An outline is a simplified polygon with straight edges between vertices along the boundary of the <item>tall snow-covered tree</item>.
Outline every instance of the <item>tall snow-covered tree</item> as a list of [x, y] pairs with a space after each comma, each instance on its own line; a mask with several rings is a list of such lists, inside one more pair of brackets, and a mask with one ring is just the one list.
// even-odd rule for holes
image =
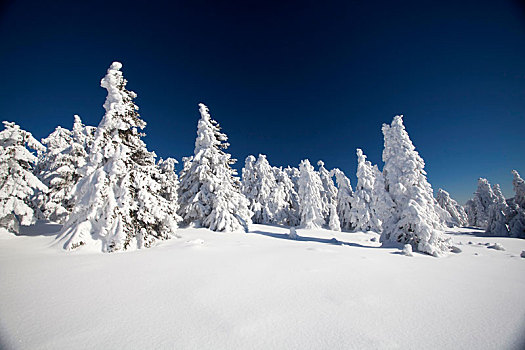
[[330, 219], [331, 209], [330, 209], [332, 205], [337, 206], [337, 188], [334, 183], [332, 174], [324, 166], [324, 162], [320, 159], [317, 164], [319, 176], [321, 180], [322, 186], [321, 196], [322, 202], [322, 211], [325, 223], [329, 223]]
[[475, 193], [473, 198], [467, 201], [465, 208], [468, 217], [469, 225], [472, 226], [482, 228], [486, 228], [488, 223], [488, 215], [489, 209], [492, 204], [496, 202], [496, 197], [494, 193], [488, 180], [484, 178], [478, 178], [478, 187]]
[[228, 232], [242, 230], [247, 230], [250, 223], [252, 214], [248, 207], [249, 203], [245, 196], [240, 192], [240, 183], [235, 170], [230, 167], [236, 161], [225, 151], [229, 145], [226, 135], [220, 131], [220, 125], [210, 117], [208, 108], [203, 104], [199, 104], [201, 117], [198, 123], [197, 135], [193, 157], [186, 159], [183, 170], [180, 175], [179, 195], [180, 205], [179, 213], [186, 225], [193, 224], [216, 231]]
[[399, 246], [410, 244], [415, 250], [436, 256], [446, 253], [450, 248], [449, 242], [444, 236], [442, 231], [444, 228], [437, 213], [432, 189], [426, 178], [423, 160], [415, 149], [404, 127], [402, 116], [396, 116], [390, 125], [383, 124], [384, 143], [385, 147], [383, 153], [385, 185], [395, 205], [393, 215], [384, 223], [381, 239], [384, 245], [393, 244]]
[[457, 203], [454, 199], [451, 198], [448, 192], [440, 188], [437, 192], [436, 199], [439, 205], [450, 214], [451, 220], [449, 224], [452, 226], [458, 226], [460, 227], [468, 225], [468, 218], [466, 213], [463, 207]]
[[509, 236], [509, 231], [507, 223], [507, 217], [509, 214], [509, 208], [503, 195], [500, 188], [499, 184], [492, 185], [492, 191], [495, 197], [495, 201], [489, 206], [486, 233], [491, 235], [498, 236]]
[[[256, 159], [253, 155], [248, 155], [245, 160], [245, 165], [242, 170], [241, 191], [244, 194], [248, 201], [248, 206], [254, 217], [261, 212], [261, 204], [257, 201], [258, 189], [258, 179], [254, 167]], [[252, 220], [257, 223], [256, 219]]]
[[301, 226], [310, 229], [321, 228], [325, 222], [322, 210], [323, 205], [321, 195], [322, 188], [322, 183], [318, 173], [314, 169], [307, 158], [301, 162], [299, 167], [300, 171], [300, 175], [298, 183], [299, 187], [298, 196], [299, 194], [300, 210]]
[[370, 231], [381, 232], [381, 221], [375, 216], [374, 205], [376, 201], [374, 197], [375, 175], [374, 169], [370, 161], [366, 161], [366, 157], [360, 148], [356, 152], [358, 159], [357, 171], [356, 175], [358, 180], [356, 188], [354, 192], [351, 211], [351, 221], [353, 229], [360, 231]]
[[513, 187], [515, 192], [515, 196], [513, 201], [520, 207], [525, 209], [525, 181], [521, 178], [519, 173], [515, 170], [512, 170], [513, 180]]
[[329, 229], [333, 231], [341, 231], [340, 221], [337, 212], [336, 206], [333, 204], [331, 204], [330, 207], [329, 223], [328, 224]]
[[74, 118], [73, 131], [59, 127], [46, 138], [41, 141], [47, 146], [46, 152], [41, 154], [37, 167], [36, 172], [38, 176], [49, 189], [46, 193], [39, 193], [37, 199], [35, 200], [43, 218], [60, 223], [64, 223], [71, 211], [74, 204], [71, 196], [73, 188], [78, 182], [82, 176], [79, 170], [86, 164], [88, 144], [92, 143], [93, 132], [95, 128], [87, 127], [83, 125], [79, 116], [75, 114]]
[[39, 142], [28, 132], [21, 129], [16, 123], [4, 121], [4, 130], [0, 132], [0, 227], [14, 234], [19, 234], [19, 225], [29, 225], [35, 222], [35, 215], [30, 203], [31, 198], [36, 191], [46, 191], [47, 187], [33, 174], [34, 166], [37, 160], [36, 156], [27, 149], [29, 148], [42, 153], [46, 148]]
[[353, 191], [349, 180], [344, 173], [344, 172], [337, 168], [336, 168], [332, 170], [332, 172], [336, 179], [337, 187], [338, 187], [337, 196], [336, 201], [337, 199], [337, 213], [340, 221], [340, 225], [343, 230], [351, 230], [353, 229], [351, 217], [351, 212], [353, 197]]
[[83, 176], [75, 188], [75, 206], [61, 232], [60, 238], [64, 243], [64, 248], [69, 250], [86, 245], [94, 245], [106, 252], [110, 252], [151, 246], [155, 241], [171, 238], [177, 227], [176, 216], [171, 203], [163, 197], [160, 180], [162, 176], [155, 160], [155, 153], [148, 151], [142, 137], [145, 135], [138, 131], [147, 125], [140, 117], [137, 107], [133, 101], [137, 94], [126, 89], [127, 82], [121, 72], [122, 64], [115, 61], [109, 68], [106, 75], [100, 83], [108, 92], [104, 107], [106, 112], [96, 131], [94, 140], [90, 150], [87, 164], [82, 170]]

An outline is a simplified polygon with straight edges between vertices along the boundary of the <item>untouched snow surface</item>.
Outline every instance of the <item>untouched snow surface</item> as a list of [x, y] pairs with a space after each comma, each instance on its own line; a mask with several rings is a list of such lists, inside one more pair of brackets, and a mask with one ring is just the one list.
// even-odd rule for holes
[[[520, 349], [525, 343], [525, 260], [519, 256], [525, 248], [525, 240], [509, 238], [477, 237], [481, 231], [459, 229], [449, 234], [462, 252], [439, 259], [416, 253], [410, 258], [393, 249], [376, 248], [378, 235], [371, 233], [345, 233], [322, 230], [297, 230], [297, 239], [288, 239], [289, 228], [253, 224], [249, 233], [215, 233], [205, 229], [185, 229], [177, 231], [184, 237], [163, 242], [156, 247], [133, 252], [106, 254], [86, 251], [64, 252], [54, 242], [58, 225], [41, 224], [22, 230], [23, 236], [15, 237], [0, 231], [0, 349], [145, 348], [212, 349]], [[488, 249], [493, 244], [500, 244], [505, 250]]]

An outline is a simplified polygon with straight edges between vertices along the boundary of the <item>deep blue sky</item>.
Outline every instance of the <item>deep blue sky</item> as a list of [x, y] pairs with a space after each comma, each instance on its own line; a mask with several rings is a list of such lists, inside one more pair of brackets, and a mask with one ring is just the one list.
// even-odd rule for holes
[[491, 183], [500, 183], [506, 196], [512, 196], [511, 168], [525, 173], [525, 7], [516, 1], [343, 1], [326, 3], [322, 1], [245, 1], [233, 2], [211, 1], [132, 2], [64, 1], [15, 1], [0, 4], [0, 119], [15, 121], [39, 138], [45, 137], [58, 125], [71, 127], [74, 114], [79, 114], [87, 124], [97, 125], [102, 116], [105, 91], [98, 85], [111, 61], [121, 60], [129, 88], [137, 92], [142, 117], [148, 122], [146, 142], [159, 156], [180, 158], [192, 154], [198, 117], [197, 103], [205, 102], [230, 138], [231, 152], [242, 164], [248, 154], [266, 154], [273, 165], [297, 165], [302, 158], [323, 159], [329, 168], [338, 167], [347, 173], [355, 187], [356, 147], [362, 148], [372, 162], [381, 164], [382, 140], [381, 123], [390, 122], [394, 114], [404, 114], [405, 125], [416, 147], [425, 160], [428, 177], [434, 188], [443, 187], [462, 203], [475, 191], [477, 177], [487, 177]]

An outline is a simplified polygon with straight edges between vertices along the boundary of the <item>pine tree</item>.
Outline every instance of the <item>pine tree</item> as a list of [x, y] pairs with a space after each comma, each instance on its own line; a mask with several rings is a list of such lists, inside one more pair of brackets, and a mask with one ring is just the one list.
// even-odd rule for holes
[[496, 197], [492, 189], [490, 184], [487, 179], [483, 178], [478, 178], [478, 187], [475, 193], [473, 198], [467, 201], [465, 208], [470, 226], [482, 228], [486, 228], [488, 224], [488, 215], [489, 209], [492, 204], [496, 202]]
[[179, 184], [178, 177], [175, 171], [175, 166], [178, 162], [176, 159], [168, 157], [167, 159], [160, 159], [157, 164], [160, 172], [160, 177], [158, 181], [160, 185], [160, 190], [159, 194], [168, 201], [168, 211], [173, 218], [174, 218], [176, 222], [179, 222], [183, 219], [178, 216], [177, 212], [179, 208], [178, 193], [178, 188]]
[[395, 204], [390, 195], [386, 190], [385, 180], [382, 172], [378, 169], [377, 164], [373, 166], [374, 177], [375, 181], [373, 191], [373, 203], [372, 208], [374, 215], [380, 223], [379, 231], [377, 232], [382, 232], [384, 223], [394, 215], [395, 211]]
[[508, 210], [507, 221], [509, 233], [510, 237], [525, 238], [525, 181], [520, 177], [519, 173], [515, 170], [512, 171], [513, 177], [513, 186], [515, 194], [514, 198], [508, 201]]
[[257, 223], [256, 216], [259, 216], [256, 214], [261, 212], [261, 204], [257, 201], [258, 190], [257, 186], [258, 180], [254, 167], [256, 159], [253, 155], [248, 155], [245, 160], [245, 165], [242, 170], [241, 193], [247, 198], [248, 202], [248, 207], [253, 214], [252, 221]]
[[299, 167], [300, 171], [300, 175], [298, 183], [299, 187], [298, 196], [299, 194], [300, 208], [301, 226], [305, 228], [312, 229], [321, 228], [325, 221], [322, 212], [322, 203], [321, 192], [323, 188], [321, 180], [318, 174], [311, 165], [308, 159], [306, 159], [301, 162]]
[[299, 217], [299, 198], [293, 183], [286, 171], [279, 167], [275, 167], [273, 168], [277, 185], [276, 193], [279, 198], [279, 203], [283, 204], [279, 207], [280, 212], [278, 215], [282, 224], [293, 226], [299, 225], [300, 222]]
[[251, 220], [252, 213], [248, 208], [249, 202], [240, 190], [240, 182], [236, 175], [236, 171], [230, 167], [236, 161], [225, 151], [228, 146], [226, 135], [220, 132], [220, 125], [212, 119], [207, 108], [204, 104], [199, 104], [201, 117], [198, 123], [197, 138], [195, 144], [194, 156], [185, 160], [184, 168], [180, 175], [179, 198], [181, 203], [179, 213], [186, 225], [193, 224], [211, 229], [211, 230], [228, 232], [240, 230], [247, 230]]
[[64, 248], [69, 250], [88, 244], [94, 244], [101, 247], [102, 251], [110, 252], [151, 246], [155, 241], [171, 238], [177, 227], [176, 217], [171, 203], [162, 196], [161, 183], [162, 175], [155, 161], [156, 153], [148, 151], [142, 139], [144, 135], [137, 130], [145, 128], [146, 124], [140, 117], [137, 107], [133, 101], [137, 94], [126, 89], [127, 82], [120, 71], [122, 65], [118, 62], [114, 62], [101, 82], [101, 86], [109, 91], [104, 106], [106, 112], [96, 131], [93, 143], [90, 149], [87, 165], [82, 169], [82, 177], [75, 189], [75, 206], [61, 232], [60, 238], [64, 243]]
[[343, 230], [351, 230], [353, 229], [351, 217], [351, 213], [353, 197], [353, 193], [350, 181], [340, 169], [336, 168], [332, 170], [333, 175], [335, 176], [338, 189], [336, 201], [337, 201], [337, 213], [340, 221], [340, 225]]
[[507, 217], [509, 214], [509, 208], [503, 195], [500, 188], [499, 184], [492, 185], [492, 191], [495, 197], [495, 201], [489, 206], [486, 233], [495, 236], [509, 236], [509, 230], [507, 224]]
[[443, 235], [441, 230], [444, 229], [436, 212], [436, 207], [432, 189], [426, 178], [426, 173], [424, 169], [424, 162], [413, 145], [403, 124], [402, 116], [396, 116], [390, 125], [384, 124], [383, 129], [385, 147], [383, 153], [385, 185], [395, 205], [393, 215], [384, 223], [381, 241], [384, 245], [393, 244], [402, 246], [410, 243], [414, 249], [432, 255], [437, 256], [449, 251], [450, 247], [448, 241]]
[[339, 217], [337, 213], [336, 206], [332, 204], [331, 203], [330, 208], [329, 223], [328, 225], [330, 230], [335, 231], [341, 231], [341, 227]]
[[45, 147], [39, 142], [28, 132], [21, 129], [16, 123], [4, 121], [4, 130], [0, 132], [0, 227], [14, 234], [18, 234], [20, 225], [29, 225], [35, 222], [35, 217], [34, 212], [30, 205], [30, 201], [36, 190], [43, 191], [47, 191], [46, 186], [33, 174], [34, 166], [37, 160], [36, 156], [29, 151], [27, 147], [39, 152], [45, 151]]
[[320, 159], [317, 164], [319, 168], [318, 169], [318, 173], [321, 180], [322, 186], [321, 196], [322, 202], [322, 211], [325, 223], [329, 223], [331, 210], [330, 209], [332, 205], [337, 206], [337, 189], [332, 178], [332, 174], [324, 166], [324, 162]]
[[353, 197], [351, 213], [351, 221], [353, 229], [360, 231], [370, 231], [381, 232], [381, 222], [376, 216], [373, 208], [376, 201], [374, 197], [375, 175], [371, 162], [366, 160], [366, 158], [361, 149], [357, 149], [358, 165], [356, 174], [358, 181]]
[[441, 208], [447, 211], [450, 215], [451, 220], [450, 223], [451, 226], [458, 226], [460, 227], [468, 225], [468, 220], [467, 215], [463, 207], [457, 203], [454, 199], [451, 198], [448, 192], [440, 188], [436, 196], [436, 199]]
[[87, 127], [83, 125], [79, 116], [75, 114], [73, 130], [71, 131], [58, 126], [55, 131], [42, 141], [47, 147], [47, 151], [41, 154], [36, 170], [37, 175], [50, 190], [45, 193], [39, 193], [35, 202], [41, 213], [42, 218], [59, 223], [64, 223], [72, 210], [74, 203], [71, 197], [74, 187], [79, 181], [82, 176], [80, 170], [86, 163], [88, 154], [87, 150], [93, 136], [92, 133], [95, 128]]

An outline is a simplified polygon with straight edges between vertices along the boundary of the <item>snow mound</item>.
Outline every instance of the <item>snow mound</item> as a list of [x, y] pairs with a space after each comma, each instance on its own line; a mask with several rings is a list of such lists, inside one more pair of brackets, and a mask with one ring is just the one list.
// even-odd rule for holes
[[505, 249], [501, 244], [497, 243], [490, 245], [487, 246], [487, 248], [501, 251], [505, 251]]

